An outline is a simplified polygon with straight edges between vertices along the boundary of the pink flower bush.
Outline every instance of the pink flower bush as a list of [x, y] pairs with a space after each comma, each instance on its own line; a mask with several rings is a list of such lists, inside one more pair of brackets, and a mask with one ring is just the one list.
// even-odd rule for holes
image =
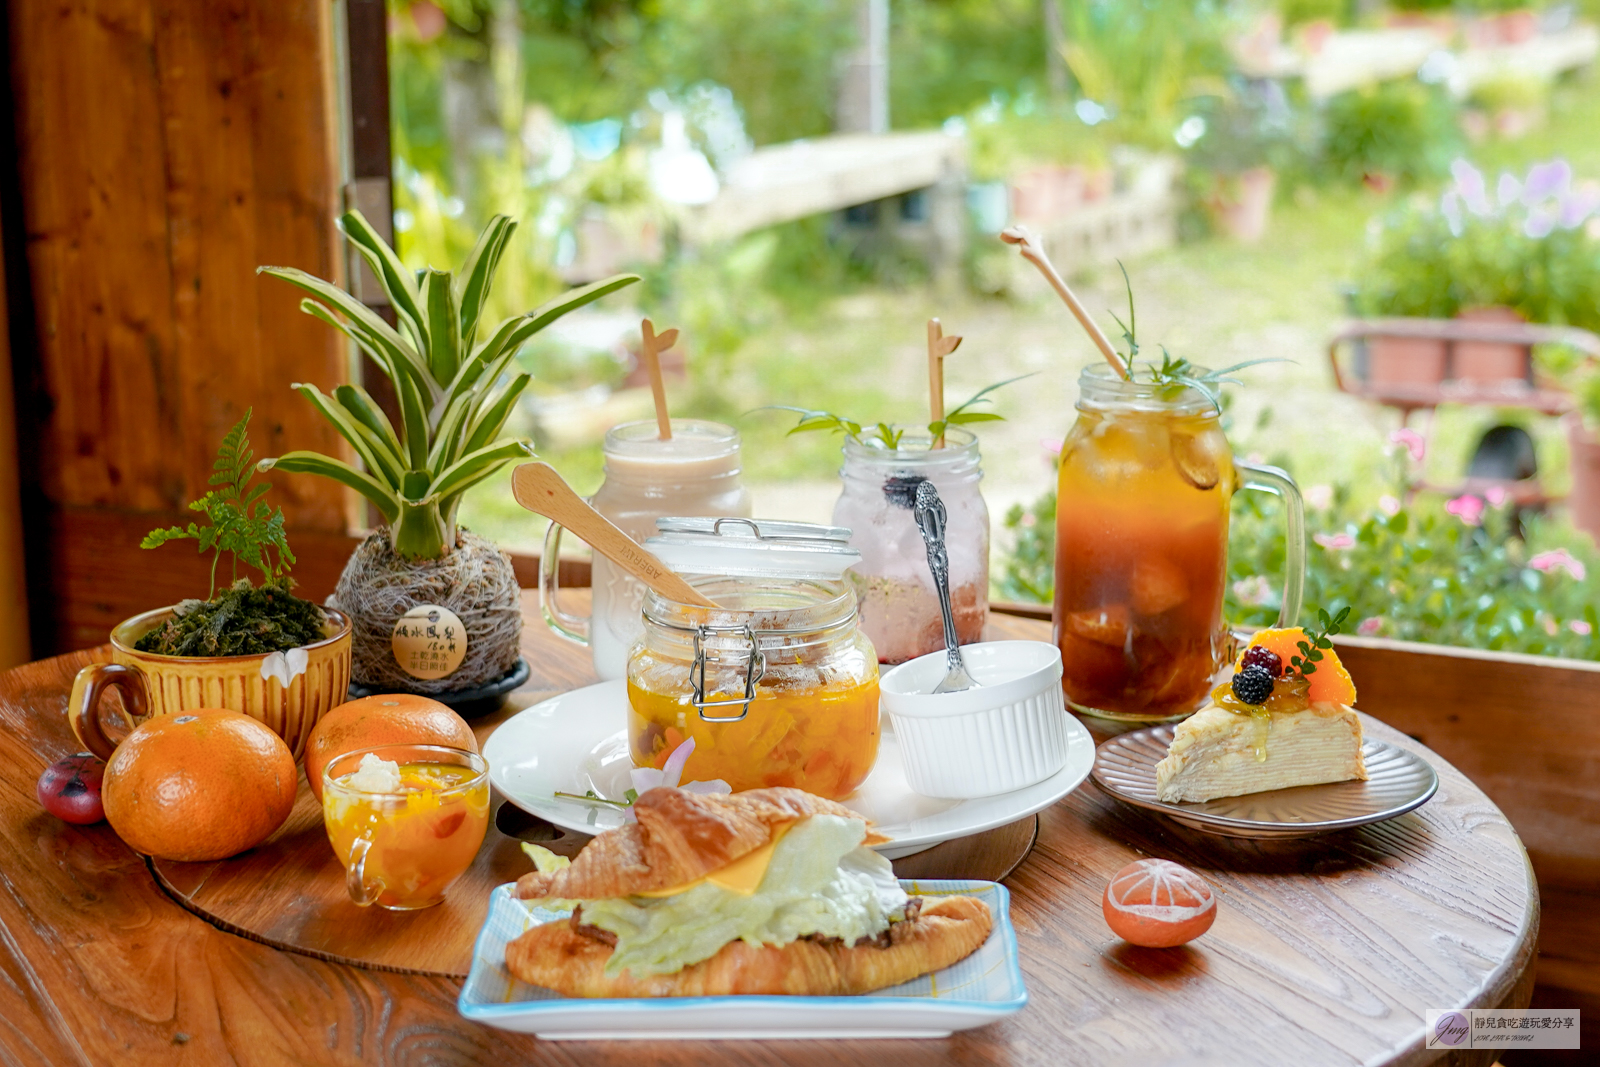
[[1391, 445], [1404, 446], [1408, 452], [1413, 462], [1421, 463], [1424, 459], [1426, 454], [1426, 442], [1424, 437], [1416, 431], [1409, 428], [1402, 428], [1389, 433], [1388, 440]]
[[1586, 577], [1586, 567], [1582, 562], [1574, 557], [1564, 547], [1536, 554], [1528, 562], [1528, 566], [1543, 573], [1547, 573], [1557, 570], [1563, 571], [1576, 581], [1583, 581]]
[[1502, 507], [1506, 504], [1509, 499], [1509, 494], [1507, 490], [1500, 486], [1491, 486], [1485, 492], [1485, 496], [1489, 505], [1497, 508]]
[[1331, 485], [1314, 485], [1306, 488], [1303, 492], [1304, 501], [1309, 507], [1319, 510], [1327, 510], [1332, 504], [1335, 493]]
[[1486, 506], [1482, 498], [1469, 494], [1465, 494], [1449, 501], [1445, 509], [1448, 513], [1456, 516], [1465, 524], [1471, 526], [1481, 526]]
[[1568, 622], [1567, 626], [1570, 631], [1581, 636], [1588, 636], [1592, 634], [1593, 630], [1592, 626], [1587, 621], [1574, 619]]
[[1240, 603], [1250, 606], [1258, 606], [1269, 603], [1273, 595], [1273, 589], [1269, 581], [1263, 576], [1255, 575], [1232, 583], [1232, 590]]
[[1356, 540], [1354, 536], [1346, 532], [1333, 534], [1318, 533], [1313, 536], [1315, 543], [1328, 550], [1346, 550], [1355, 546]]
[[1379, 509], [1386, 515], [1392, 517], [1397, 514], [1401, 509], [1402, 505], [1400, 500], [1394, 496], [1389, 494], [1384, 494], [1379, 498], [1378, 505]]
[[1383, 625], [1383, 619], [1380, 617], [1369, 617], [1361, 621], [1357, 628], [1357, 634], [1361, 636], [1376, 636], [1381, 632]]

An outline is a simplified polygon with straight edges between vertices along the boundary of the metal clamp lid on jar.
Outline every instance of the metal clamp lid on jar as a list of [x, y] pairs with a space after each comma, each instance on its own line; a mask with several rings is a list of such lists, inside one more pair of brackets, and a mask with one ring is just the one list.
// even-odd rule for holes
[[[658, 535], [647, 540], [646, 547], [677, 573], [786, 580], [840, 580], [846, 570], [860, 560], [860, 554], [849, 546], [850, 529], [793, 521], [735, 518], [666, 517], [657, 520]], [[707, 723], [736, 723], [747, 716], [759, 682], [766, 674], [766, 659], [752, 624], [675, 626], [658, 622], [662, 627], [693, 635], [693, 660], [690, 671], [692, 704]], [[707, 638], [742, 633], [749, 643], [744, 696], [708, 701], [706, 693]], [[761, 630], [763, 634], [781, 637], [815, 633], [814, 627]], [[739, 714], [730, 716], [706, 715], [706, 709], [740, 705]]]

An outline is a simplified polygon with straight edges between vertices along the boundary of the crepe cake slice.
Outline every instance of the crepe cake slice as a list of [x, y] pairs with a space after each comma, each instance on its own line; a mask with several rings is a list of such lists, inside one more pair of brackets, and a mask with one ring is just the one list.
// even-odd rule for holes
[[1354, 684], [1331, 648], [1324, 649], [1311, 674], [1301, 674], [1291, 663], [1302, 641], [1310, 645], [1312, 640], [1299, 628], [1260, 631], [1240, 656], [1235, 677], [1251, 664], [1271, 675], [1270, 685], [1256, 676], [1263, 693], [1248, 685], [1226, 684], [1215, 689], [1212, 702], [1177, 727], [1166, 756], [1156, 764], [1157, 797], [1164, 802], [1196, 802], [1300, 786], [1367, 779], [1362, 750], [1363, 736], [1360, 718], [1350, 705], [1356, 698]]

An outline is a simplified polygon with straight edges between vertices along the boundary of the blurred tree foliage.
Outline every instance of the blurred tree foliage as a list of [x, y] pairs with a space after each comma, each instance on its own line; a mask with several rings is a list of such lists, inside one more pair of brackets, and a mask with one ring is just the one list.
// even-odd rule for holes
[[[653, 87], [676, 93], [707, 79], [729, 87], [742, 107], [748, 132], [758, 144], [826, 133], [832, 126], [838, 56], [854, 42], [853, 0], [762, 0], [758, 3], [723, 0], [436, 0], [448, 20], [443, 33], [435, 36], [402, 31], [391, 46], [398, 120], [409, 129], [414, 162], [427, 165], [443, 143], [442, 63], [451, 58], [487, 61], [495, 18], [513, 17], [521, 24], [523, 97], [547, 106], [563, 121], [580, 123], [625, 115], [642, 105]], [[416, 3], [390, 0], [403, 28], [418, 26]]]
[[[410, 160], [422, 169], [442, 171], [446, 152], [442, 80], [446, 60], [488, 61], [493, 20], [511, 9], [521, 25], [524, 98], [547, 105], [562, 121], [577, 123], [624, 116], [642, 105], [653, 87], [675, 93], [704, 80], [731, 88], [757, 145], [822, 134], [831, 129], [840, 59], [854, 43], [853, 0], [430, 0], [389, 0], [400, 30], [391, 40], [396, 118], [405, 131]], [[891, 0], [891, 121], [896, 128], [930, 127], [999, 95], [1013, 97], [1043, 85], [1046, 54], [1040, 0]], [[442, 33], [432, 32], [434, 15], [424, 7], [443, 11]], [[1067, 8], [1079, 0], [1058, 0]]]
[[743, 112], [747, 132], [758, 145], [826, 133], [832, 129], [839, 58], [854, 43], [853, 0], [763, 0], [758, 4], [726, 0], [660, 0], [651, 6], [656, 16], [643, 59], [664, 88], [674, 92], [706, 79], [729, 87]]
[[1063, 50], [1066, 62], [1083, 95], [1108, 109], [1120, 139], [1161, 149], [1171, 147], [1174, 130], [1187, 114], [1189, 99], [1215, 91], [1231, 65], [1223, 37], [1235, 13], [1216, 0], [1192, 0], [1180, 4], [1169, 0], [1062, 0], [1066, 38]]
[[897, 129], [936, 126], [952, 115], [960, 115], [998, 95], [1012, 97], [1044, 85], [1046, 54], [1040, 0], [892, 0], [890, 20], [890, 121]]

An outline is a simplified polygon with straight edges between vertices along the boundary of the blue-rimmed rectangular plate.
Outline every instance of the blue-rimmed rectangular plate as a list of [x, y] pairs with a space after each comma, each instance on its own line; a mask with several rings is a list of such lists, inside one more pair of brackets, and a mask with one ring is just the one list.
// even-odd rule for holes
[[907, 893], [916, 896], [970, 895], [987, 903], [995, 922], [989, 937], [974, 953], [948, 968], [901, 985], [856, 997], [748, 996], [617, 999], [570, 998], [517, 981], [504, 967], [505, 945], [534, 925], [566, 917], [569, 913], [530, 907], [510, 895], [510, 884], [494, 889], [488, 916], [476, 942], [471, 970], [457, 1003], [460, 1013], [469, 1020], [550, 1040], [913, 1038], [944, 1037], [955, 1031], [981, 1026], [1021, 1010], [1027, 1002], [1006, 887], [991, 882], [959, 880], [901, 881]]

